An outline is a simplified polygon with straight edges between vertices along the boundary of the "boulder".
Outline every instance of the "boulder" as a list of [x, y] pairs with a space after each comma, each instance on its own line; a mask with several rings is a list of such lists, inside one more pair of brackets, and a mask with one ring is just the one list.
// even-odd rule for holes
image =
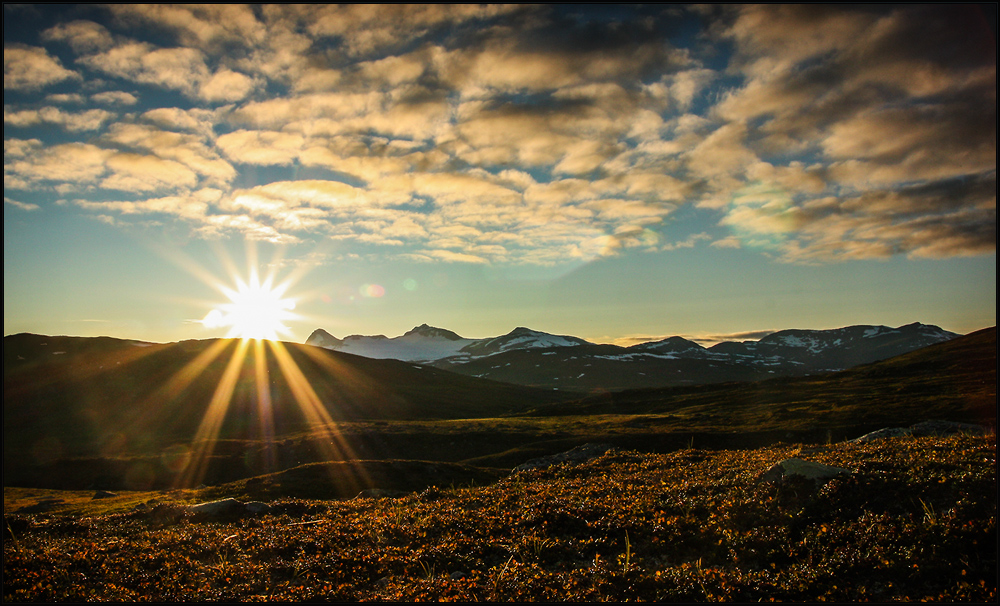
[[781, 482], [792, 475], [813, 480], [818, 484], [841, 474], [850, 474], [850, 470], [814, 462], [806, 461], [796, 458], [788, 458], [772, 466], [761, 475], [760, 481], [776, 483]]
[[244, 504], [237, 500], [232, 498], [228, 498], [216, 501], [207, 502], [189, 506], [188, 509], [191, 513], [212, 516], [236, 513], [245, 510]]

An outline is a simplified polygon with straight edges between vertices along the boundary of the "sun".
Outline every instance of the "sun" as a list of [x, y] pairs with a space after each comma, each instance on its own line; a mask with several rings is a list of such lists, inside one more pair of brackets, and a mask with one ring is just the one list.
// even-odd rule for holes
[[270, 277], [261, 283], [256, 274], [252, 274], [248, 282], [236, 279], [236, 290], [219, 286], [230, 302], [219, 305], [208, 313], [201, 323], [208, 328], [229, 327], [228, 337], [236, 337], [244, 339], [277, 340], [280, 335], [290, 335], [290, 330], [284, 323], [295, 318], [295, 300], [284, 297], [287, 286], [272, 286]]

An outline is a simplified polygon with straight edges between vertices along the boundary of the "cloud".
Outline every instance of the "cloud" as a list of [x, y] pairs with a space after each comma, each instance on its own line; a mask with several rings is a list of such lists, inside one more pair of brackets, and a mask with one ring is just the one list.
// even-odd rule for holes
[[46, 147], [36, 140], [14, 140], [5, 144], [5, 184], [22, 189], [57, 186], [68, 192], [96, 185], [120, 191], [147, 192], [170, 190], [191, 190], [200, 184], [226, 186], [236, 175], [235, 170], [195, 135], [174, 133], [136, 124], [117, 124], [98, 141], [103, 145], [71, 143]]
[[489, 262], [486, 258], [476, 255], [448, 250], [443, 249], [419, 250], [416, 255], [425, 255], [435, 260], [447, 262], [455, 262], [479, 264], [483, 264]]
[[305, 142], [305, 138], [298, 134], [269, 131], [254, 131], [240, 130], [220, 136], [215, 143], [227, 157], [235, 162], [259, 165], [288, 165], [295, 161]]
[[[940, 257], [982, 254], [995, 248], [996, 89], [995, 54], [981, 46], [990, 36], [969, 7], [902, 6], [873, 11], [796, 5], [755, 5], [736, 8], [722, 35], [735, 43], [736, 54], [729, 73], [743, 77], [743, 84], [726, 93], [708, 115], [721, 126], [688, 153], [688, 167], [707, 178], [707, 189], [699, 205], [724, 212], [720, 224], [734, 229], [734, 236], [714, 243], [761, 245], [780, 250], [784, 261], [821, 262], [900, 255]], [[812, 165], [788, 158], [797, 155], [815, 158]], [[983, 194], [982, 183], [993, 184], [993, 190]]]
[[286, 13], [296, 12], [299, 19], [306, 24], [310, 33], [320, 38], [337, 37], [343, 39], [344, 52], [351, 56], [365, 56], [381, 50], [406, 47], [438, 28], [453, 27], [469, 21], [489, 19], [502, 14], [518, 11], [518, 7], [495, 5], [453, 5], [441, 4], [411, 5], [376, 5], [355, 4], [336, 6], [284, 6]]
[[91, 99], [99, 103], [110, 105], [135, 105], [138, 101], [137, 97], [133, 94], [122, 91], [106, 91], [91, 95]]
[[258, 20], [250, 6], [233, 4], [221, 5], [171, 5], [149, 4], [119, 4], [108, 7], [118, 18], [126, 22], [144, 22], [173, 33], [180, 45], [193, 46], [212, 53], [223, 52], [262, 42], [266, 36], [265, 25]]
[[157, 48], [145, 42], [126, 41], [99, 53], [84, 56], [77, 60], [82, 64], [110, 75], [131, 81], [179, 91], [190, 97], [213, 103], [238, 101], [245, 98], [258, 87], [259, 83], [244, 74], [225, 68], [212, 72], [206, 63], [204, 54], [198, 49], [185, 47], [167, 48]]
[[725, 248], [738, 249], [742, 248], [742, 244], [739, 238], [732, 236], [727, 237], [714, 241], [709, 245], [716, 248]]
[[194, 132], [207, 138], [214, 136], [213, 127], [217, 120], [217, 114], [213, 111], [199, 108], [185, 109], [174, 107], [162, 107], [143, 112], [142, 118], [151, 123], [166, 129]]
[[23, 211], [30, 212], [40, 210], [41, 207], [37, 204], [21, 202], [4, 196], [4, 203], [13, 206], [13, 207]]
[[805, 223], [796, 241], [787, 245], [785, 255], [787, 259], [815, 262], [849, 258], [886, 257], [895, 254], [937, 258], [986, 254], [996, 249], [996, 174], [992, 172], [975, 177], [964, 177], [894, 190], [870, 192], [832, 204], [826, 202], [804, 210]]
[[[850, 162], [845, 165], [835, 165], [834, 175], [848, 184], [864, 187], [868, 184], [882, 185], [886, 183], [942, 179], [991, 170], [996, 168], [996, 114], [987, 112], [986, 107], [969, 104], [960, 111], [943, 111], [941, 107], [925, 106], [880, 109], [857, 114], [832, 126], [821, 144], [825, 154], [836, 160]], [[851, 170], [855, 166], [861, 168], [867, 176], [857, 169]]]
[[107, 172], [106, 161], [114, 153], [91, 144], [77, 143], [68, 143], [44, 148], [39, 143], [30, 155], [5, 157], [5, 186], [9, 179], [16, 184], [10, 186], [22, 189], [31, 189], [43, 184], [67, 184], [73, 188], [96, 183], [99, 178]]
[[198, 178], [195, 172], [178, 162], [151, 155], [124, 153], [117, 153], [107, 158], [107, 167], [112, 173], [101, 182], [103, 188], [137, 192], [192, 188], [197, 184]]
[[[235, 233], [276, 242], [326, 238], [429, 261], [555, 264], [636, 250], [667, 252], [709, 241], [711, 247], [758, 249], [784, 261], [811, 263], [902, 255], [934, 257], [978, 254], [995, 247], [996, 87], [994, 51], [962, 8], [753, 5], [706, 11], [640, 6], [627, 19], [606, 19], [607, 13], [539, 5], [270, 5], [266, 6], [116, 5], [106, 25], [80, 20], [51, 27], [40, 38], [50, 46], [65, 43], [77, 56], [75, 67], [90, 78], [81, 90], [107, 108], [70, 112], [55, 105], [86, 102], [81, 92], [49, 96], [47, 103], [5, 105], [5, 125], [21, 128], [59, 125], [72, 143], [28, 138], [5, 141], [5, 186], [15, 189], [51, 189], [97, 200], [100, 186], [131, 194], [131, 205], [85, 207], [117, 222], [155, 213], [157, 222], [173, 215], [205, 238]], [[5, 74], [25, 99], [43, 86], [80, 78], [44, 48], [11, 46], [5, 54]], [[710, 37], [678, 49], [676, 22], [690, 10], [711, 24]], [[680, 240], [665, 241], [661, 223], [691, 218], [716, 224]], [[200, 195], [174, 213], [169, 204], [209, 190]]]
[[80, 75], [73, 71], [63, 68], [58, 58], [51, 57], [45, 48], [16, 45], [4, 45], [4, 89], [32, 91], [49, 85], [67, 80], [80, 80]]
[[82, 57], [78, 61], [87, 66], [110, 75], [137, 82], [155, 85], [184, 92], [190, 96], [195, 96], [198, 83], [206, 79], [208, 75], [208, 69], [199, 50], [188, 48], [157, 48], [147, 43], [132, 41], [118, 45], [103, 52]]
[[83, 95], [76, 93], [64, 93], [60, 94], [50, 94], [45, 96], [45, 102], [49, 103], [72, 104], [81, 104], [85, 102]]
[[208, 204], [205, 197], [211, 199], [214, 192], [209, 190], [182, 196], [170, 196], [134, 201], [91, 201], [80, 199], [72, 201], [77, 206], [87, 210], [105, 213], [112, 212], [124, 215], [164, 214], [198, 222], [207, 221]]
[[28, 140], [13, 138], [4, 138], [4, 148], [5, 162], [7, 158], [23, 157], [33, 152], [42, 147], [42, 142], [37, 139], [28, 139]]
[[[144, 150], [148, 154], [164, 160], [177, 162], [204, 178], [208, 185], [224, 186], [236, 178], [237, 172], [229, 163], [222, 159], [216, 151], [206, 143], [203, 137], [192, 134], [171, 132], [147, 125], [119, 123], [113, 126], [104, 138], [107, 143], [114, 144], [124, 150]], [[190, 186], [190, 176], [186, 172], [182, 178], [179, 174], [174, 176], [180, 179], [176, 184], [183, 187]]]
[[4, 111], [4, 123], [16, 127], [27, 127], [42, 124], [53, 124], [61, 126], [70, 132], [91, 131], [100, 129], [104, 124], [113, 118], [115, 114], [104, 110], [96, 109], [87, 110], [82, 112], [66, 112], [58, 108], [49, 106], [34, 110], [24, 110], [14, 111], [5, 106]]
[[[660, 247], [660, 250], [673, 250], [694, 248], [699, 242], [704, 241], [711, 240], [712, 236], [704, 232], [693, 234], [683, 240], [665, 244]], [[717, 246], [717, 242], [712, 242], [711, 246]]]
[[198, 89], [198, 95], [201, 99], [211, 102], [234, 102], [247, 98], [261, 83], [241, 73], [226, 69], [220, 69], [202, 82]]
[[68, 43], [73, 50], [79, 54], [97, 52], [106, 50], [114, 45], [114, 38], [104, 26], [90, 21], [78, 20], [67, 23], [58, 24], [42, 32], [42, 39], [48, 41], [62, 41]]

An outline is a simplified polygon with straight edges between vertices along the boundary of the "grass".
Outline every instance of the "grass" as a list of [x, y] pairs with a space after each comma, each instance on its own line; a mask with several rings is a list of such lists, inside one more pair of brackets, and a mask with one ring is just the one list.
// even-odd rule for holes
[[[749, 450], [679, 450], [664, 455], [617, 449], [587, 463], [514, 473], [490, 485], [431, 488], [397, 499], [307, 500], [279, 498], [270, 514], [214, 519], [123, 510], [133, 500], [154, 498], [147, 494], [121, 494], [121, 502], [97, 501], [106, 511], [12, 515], [5, 488], [4, 601], [246, 601], [269, 600], [363, 601], [397, 600], [528, 601], [767, 601], [996, 601], [996, 437], [895, 438], [857, 446], [841, 443], [813, 449], [787, 443]], [[818, 487], [810, 482], [762, 483], [757, 477], [773, 463], [804, 452], [810, 459], [853, 471]], [[178, 501], [201, 495], [176, 492]], [[171, 494], [154, 493], [165, 504]]]

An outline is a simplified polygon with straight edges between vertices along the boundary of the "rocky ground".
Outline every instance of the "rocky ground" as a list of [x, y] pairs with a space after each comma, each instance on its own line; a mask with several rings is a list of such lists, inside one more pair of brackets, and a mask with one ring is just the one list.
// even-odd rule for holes
[[821, 601], [996, 601], [997, 557], [996, 441], [994, 435], [941, 437], [906, 435], [828, 445], [779, 445], [755, 450], [684, 450], [661, 455], [614, 449], [522, 470], [486, 487], [435, 487], [396, 498], [375, 495], [340, 501], [281, 499], [263, 503], [234, 500], [199, 508], [165, 494], [122, 512], [69, 515], [9, 507], [5, 491], [4, 601], [40, 601], [473, 600]]

